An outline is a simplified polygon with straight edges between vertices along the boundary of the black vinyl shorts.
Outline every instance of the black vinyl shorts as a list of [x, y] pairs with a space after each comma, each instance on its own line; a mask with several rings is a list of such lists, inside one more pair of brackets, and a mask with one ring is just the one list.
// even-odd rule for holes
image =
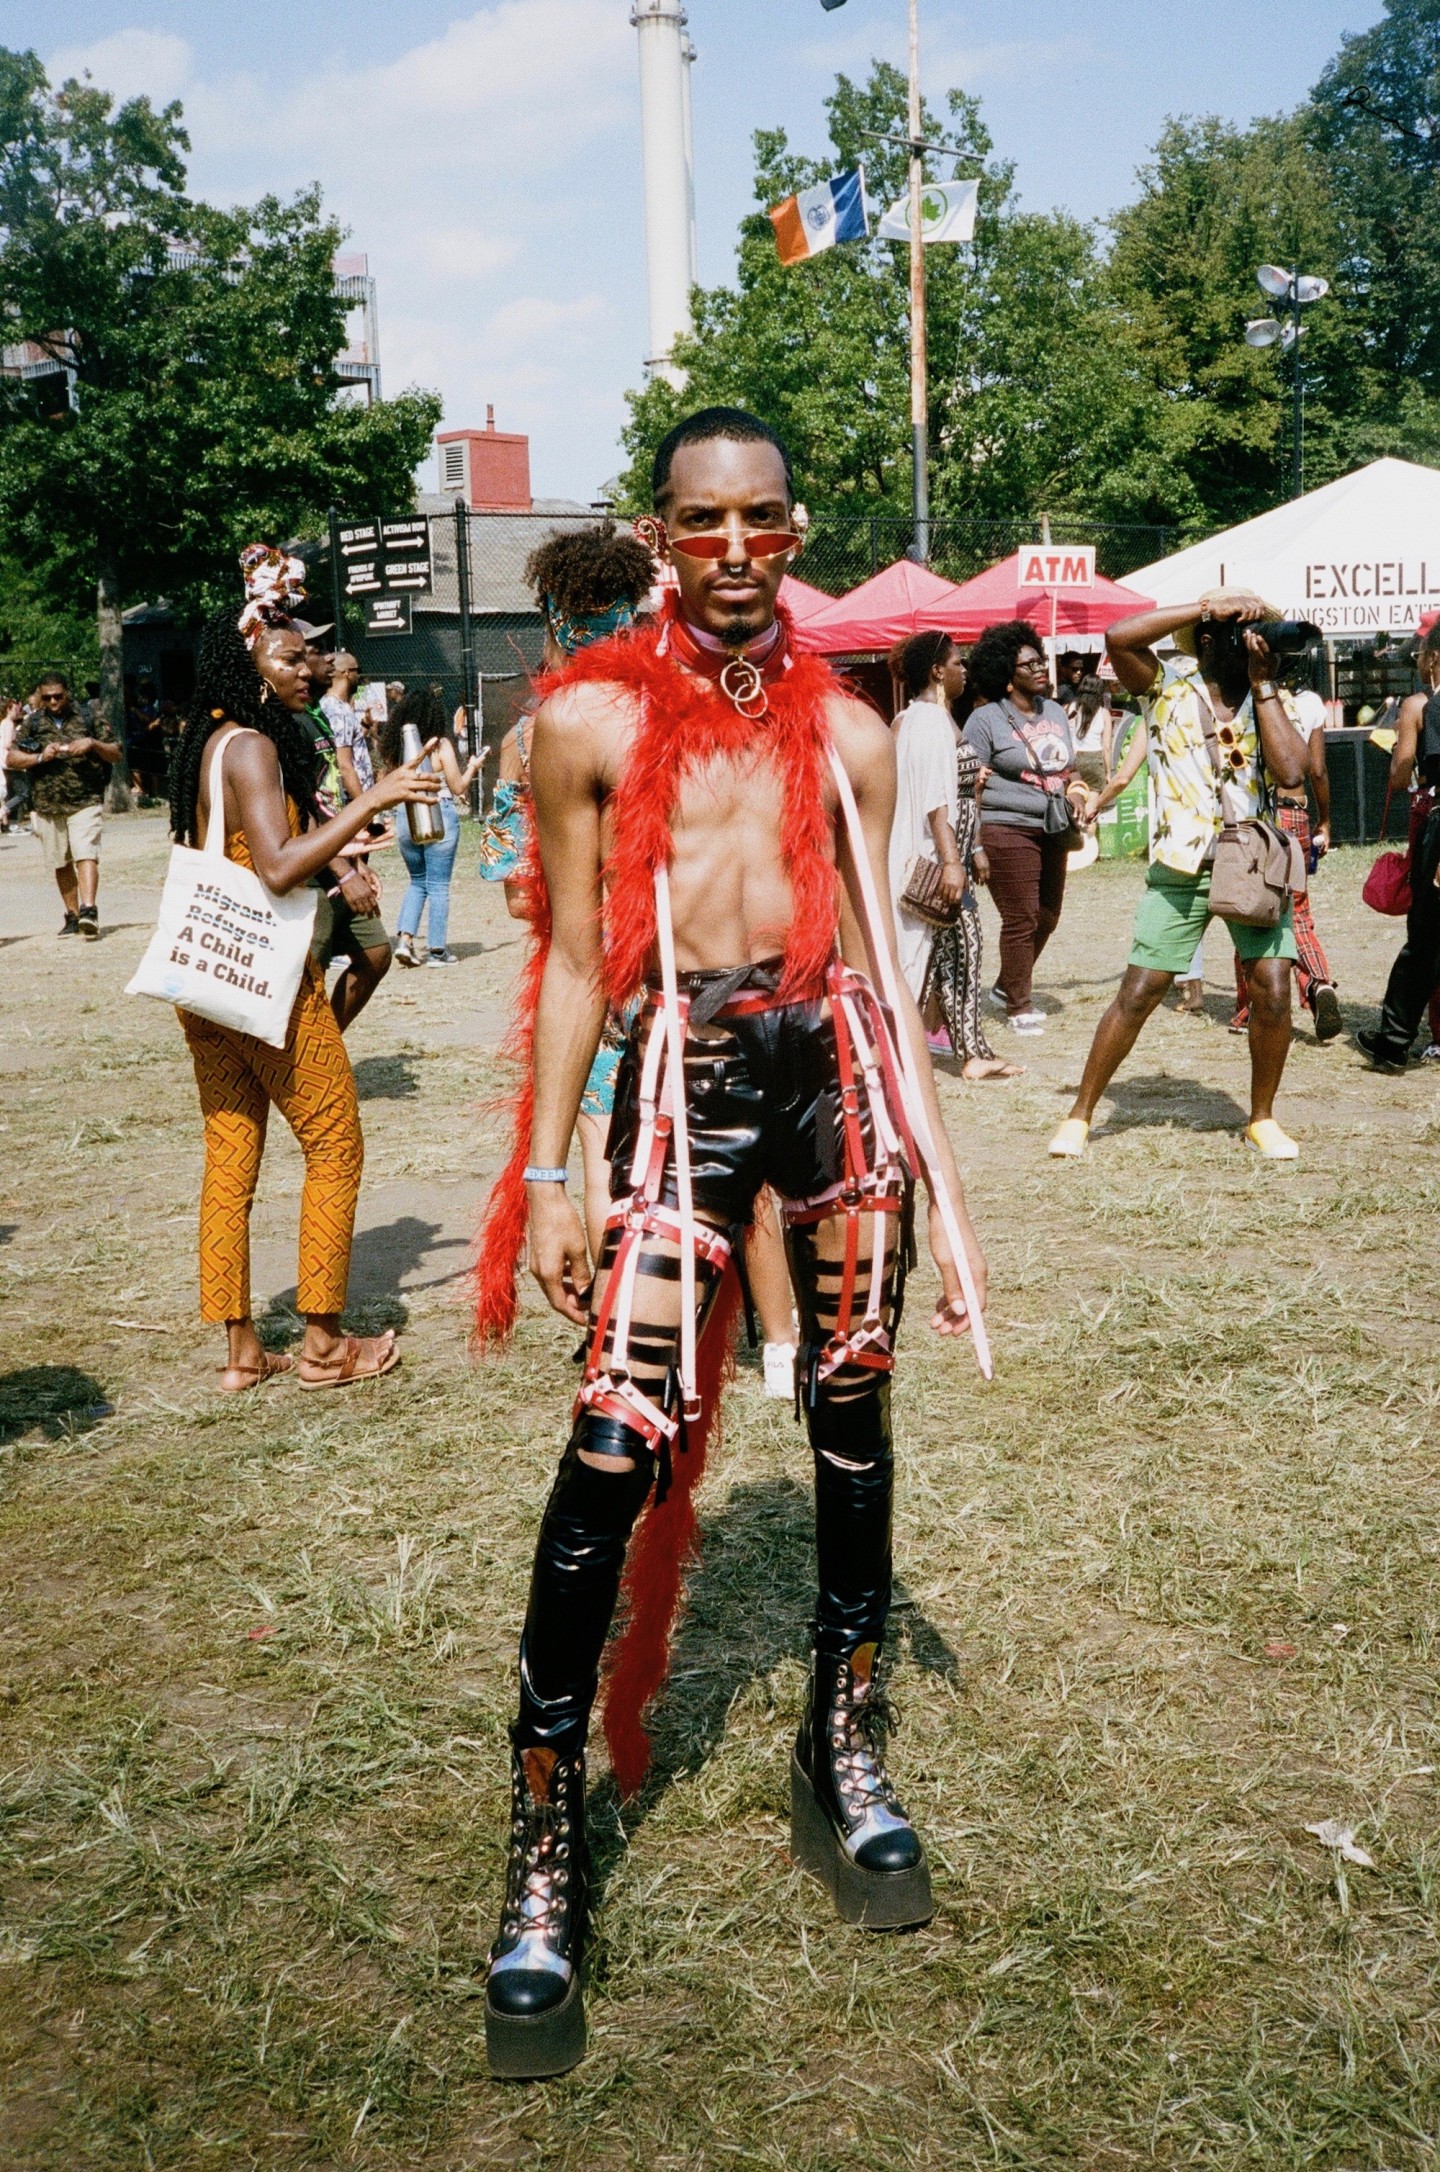
[[[738, 973], [698, 973], [681, 976], [680, 987], [693, 999], [685, 1050], [686, 1097], [694, 1205], [700, 1216], [717, 1226], [735, 1229], [750, 1224], [757, 1195], [767, 1185], [785, 1200], [812, 1199], [842, 1180], [844, 1167], [837, 1046], [827, 1004], [814, 999], [713, 1021], [708, 1013], [746, 990], [772, 991], [778, 984], [779, 968], [763, 964]], [[630, 1032], [622, 1057], [608, 1142], [612, 1199], [630, 1194], [630, 1164], [639, 1127], [640, 1067], [656, 1005], [653, 991]], [[874, 1134], [863, 1075], [857, 1084], [866, 1157], [874, 1156]], [[669, 1153], [661, 1190], [664, 1205], [677, 1207], [673, 1153]]]

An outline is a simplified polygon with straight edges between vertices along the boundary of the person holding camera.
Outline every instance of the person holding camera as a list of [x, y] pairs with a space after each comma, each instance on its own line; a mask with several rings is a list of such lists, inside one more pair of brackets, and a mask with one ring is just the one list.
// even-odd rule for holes
[[[1128, 965], [1118, 993], [1097, 1028], [1074, 1106], [1049, 1145], [1052, 1157], [1083, 1156], [1096, 1105], [1147, 1020], [1191, 961], [1210, 915], [1211, 867], [1223, 827], [1258, 818], [1273, 787], [1295, 790], [1304, 784], [1309, 759], [1292, 698], [1275, 683], [1275, 659], [1256, 625], [1278, 615], [1248, 591], [1217, 590], [1193, 604], [1140, 613], [1111, 627], [1106, 642], [1120, 684], [1144, 700], [1144, 744], [1151, 784], [1150, 864]], [[1289, 903], [1273, 927], [1227, 921], [1247, 981], [1252, 1104], [1245, 1139], [1264, 1159], [1294, 1160], [1300, 1149], [1274, 1119], [1273, 1107], [1290, 1042], [1291, 971], [1298, 954]], [[1086, 800], [1087, 823], [1116, 797], [1141, 757], [1138, 745], [1106, 787]], [[1154, 646], [1168, 638], [1195, 666], [1161, 665]]]

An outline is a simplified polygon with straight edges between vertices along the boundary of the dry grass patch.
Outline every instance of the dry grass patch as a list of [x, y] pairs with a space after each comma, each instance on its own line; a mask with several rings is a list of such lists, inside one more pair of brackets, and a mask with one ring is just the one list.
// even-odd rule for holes
[[[179, 1035], [160, 1010], [117, 1000], [131, 951], [117, 938], [75, 958], [38, 935], [5, 952], [23, 1035], [7, 1057], [0, 1417], [0, 2162], [59, 2172], [306, 2166], [625, 2168], [1027, 2168], [1422, 2168], [1438, 2164], [1434, 1450], [1440, 1401], [1432, 1281], [1440, 1212], [1434, 1083], [1366, 1079], [1347, 1050], [1297, 1045], [1288, 1106], [1307, 1148], [1296, 1171], [1260, 1171], [1232, 1137], [1244, 1059], [1221, 1023], [1158, 1018], [1087, 1164], [1055, 1171], [1042, 1150], [1123, 950], [1132, 871], [1077, 888], [1045, 972], [1057, 1017], [1018, 1092], [943, 1088], [994, 1261], [999, 1380], [990, 1392], [911, 1320], [898, 1393], [897, 1770], [935, 1858], [939, 1915], [925, 1932], [886, 1941], [843, 1930], [788, 1862], [783, 1814], [811, 1596], [811, 1507], [802, 1440], [742, 1365], [649, 1786], [634, 1807], [595, 1789], [598, 1904], [587, 2064], [545, 2089], [498, 2088], [485, 2078], [480, 2000], [501, 1864], [511, 1669], [535, 1523], [564, 1432], [571, 1336], [533, 1309], [505, 1363], [469, 1370], [448, 1255], [361, 1306], [407, 1325], [403, 1375], [355, 1396], [212, 1398], [213, 1345], [192, 1318], [198, 1124]], [[385, 989], [356, 1033], [372, 1183], [446, 1183], [494, 1153], [473, 1112], [495, 1069], [463, 1044], [490, 1036], [512, 950], [497, 909], [460, 883], [457, 936], [494, 946], [456, 972]], [[1374, 980], [1391, 935], [1342, 905], [1343, 865], [1324, 895], [1348, 999]], [[299, 1164], [277, 1133], [261, 1212], [287, 1228]], [[1348, 1867], [1304, 1830], [1327, 1816], [1353, 1828], [1376, 1868]], [[137, 883], [160, 862], [137, 829]]]

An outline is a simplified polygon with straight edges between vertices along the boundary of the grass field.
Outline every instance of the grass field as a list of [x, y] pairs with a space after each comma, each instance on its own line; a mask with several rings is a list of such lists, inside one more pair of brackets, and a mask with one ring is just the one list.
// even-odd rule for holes
[[[481, 1115], [502, 995], [520, 954], [463, 853], [454, 972], [393, 976], [353, 1035], [370, 1153], [355, 1318], [404, 1324], [402, 1374], [349, 1395], [216, 1397], [217, 1339], [196, 1320], [193, 1215], [201, 1152], [194, 1088], [172, 1015], [121, 997], [165, 861], [159, 821], [129, 817], [109, 835], [101, 912], [126, 923], [95, 947], [56, 942], [54, 901], [30, 840], [0, 848], [4, 1106], [0, 1118], [0, 2164], [45, 2172], [164, 2168], [778, 2168], [1412, 2168], [1440, 2166], [1436, 1668], [1440, 1078], [1378, 1079], [1300, 1022], [1280, 1110], [1305, 1147], [1295, 1169], [1260, 1168], [1237, 1144], [1245, 1073], [1214, 938], [1207, 1018], [1158, 1017], [1122, 1078], [1086, 1164], [1057, 1169], [1042, 1150], [1126, 950], [1137, 869], [1082, 874], [1038, 983], [1053, 1023], [1015, 1087], [941, 1087], [994, 1272], [995, 1386], [925, 1334], [920, 1280], [899, 1368], [895, 1773], [933, 1853], [939, 1913], [925, 1932], [886, 1940], [843, 1929], [786, 1855], [786, 1757], [800, 1699], [812, 1569], [807, 1457], [798, 1430], [742, 1362], [648, 1792], [623, 1814], [602, 1777], [594, 1798], [601, 1897], [590, 1981], [591, 2057], [571, 2078], [536, 2089], [491, 2084], [483, 2067], [483, 1970], [500, 1882], [513, 1654], [536, 1519], [565, 1430], [573, 1335], [531, 1303], [511, 1358], [477, 1371], [466, 1362], [462, 1243], [498, 1144]], [[1360, 854], [1337, 854], [1316, 897], [1351, 1025], [1367, 1020], [1398, 932], [1359, 906]], [[300, 1162], [277, 1125], [255, 1226], [272, 1338], [286, 1340]], [[1304, 1829], [1333, 1817], [1375, 1866], [1349, 1864]]]

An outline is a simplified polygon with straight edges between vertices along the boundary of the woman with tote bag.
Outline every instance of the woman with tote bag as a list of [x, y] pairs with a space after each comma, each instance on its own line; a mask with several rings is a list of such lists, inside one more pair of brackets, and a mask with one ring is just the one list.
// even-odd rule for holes
[[[340, 1333], [364, 1149], [353, 1077], [338, 1026], [302, 929], [298, 985], [282, 1047], [187, 1007], [178, 1011], [194, 1062], [205, 1128], [206, 1161], [200, 1208], [200, 1277], [202, 1317], [227, 1324], [228, 1360], [219, 1384], [236, 1394], [292, 1368], [292, 1360], [264, 1352], [251, 1315], [249, 1225], [271, 1103], [288, 1121], [305, 1155], [296, 1304], [306, 1321], [297, 1374], [303, 1387], [335, 1387], [388, 1372], [400, 1361], [392, 1331], [366, 1339]], [[208, 624], [200, 645], [194, 701], [176, 752], [170, 799], [177, 851], [208, 842], [212, 816], [223, 826], [224, 858], [257, 876], [284, 926], [283, 906], [317, 876], [341, 890], [370, 879], [340, 855], [378, 813], [401, 802], [437, 798], [442, 779], [401, 766], [326, 822], [316, 803], [317, 759], [313, 741], [297, 720], [309, 697], [304, 639], [287, 614], [304, 600], [299, 563], [254, 545], [243, 557], [250, 599], [243, 614], [222, 613]], [[226, 941], [196, 910], [197, 948], [210, 947], [211, 977], [248, 980]], [[134, 983], [140, 992], [161, 993], [147, 984], [148, 955]]]

